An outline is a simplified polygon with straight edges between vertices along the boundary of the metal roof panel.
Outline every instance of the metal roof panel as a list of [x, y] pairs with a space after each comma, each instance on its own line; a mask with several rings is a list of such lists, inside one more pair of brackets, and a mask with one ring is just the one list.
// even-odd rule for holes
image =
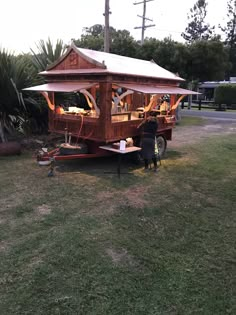
[[[88, 49], [83, 48], [79, 48], [72, 44], [68, 49], [64, 56], [58, 59], [54, 64], [47, 68], [47, 70], [40, 73], [44, 75], [49, 75], [78, 74], [82, 73], [87, 74], [98, 74], [104, 73], [113, 74], [117, 74], [158, 79], [173, 80], [177, 82], [185, 81], [184, 79], [173, 73], [163, 68], [157, 64], [153, 61], [149, 61], [145, 60], [128, 57], [110, 53]], [[88, 61], [92, 64], [101, 66], [89, 68], [84, 69], [80, 67], [71, 69], [66, 68], [59, 70], [54, 69], [64, 60], [68, 57], [68, 55], [72, 50], [80, 56]]]
[[49, 92], [73, 92], [81, 90], [90, 88], [96, 84], [94, 83], [89, 83], [71, 82], [57, 82], [53, 83], [49, 83], [22, 89], [28, 91]]
[[202, 94], [194, 91], [188, 90], [175, 86], [155, 86], [149, 85], [129, 84], [125, 84], [127, 83], [122, 84], [118, 83], [114, 83], [121, 87], [123, 87], [129, 90], [132, 90], [138, 92], [149, 94], [184, 94], [189, 95], [200, 94]]
[[81, 48], [76, 48], [80, 51], [85, 55], [94, 60], [105, 65], [108, 72], [123, 74], [149, 77], [180, 81], [184, 81], [185, 80], [171, 72], [161, 67], [152, 61], [148, 61], [114, 54], [98, 51]]

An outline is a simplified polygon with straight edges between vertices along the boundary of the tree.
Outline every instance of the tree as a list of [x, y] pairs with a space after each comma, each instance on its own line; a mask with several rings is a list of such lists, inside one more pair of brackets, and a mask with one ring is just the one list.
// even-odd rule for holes
[[13, 55], [4, 50], [0, 50], [0, 137], [2, 142], [7, 142], [8, 135], [12, 135], [15, 131], [20, 129], [25, 120], [28, 115], [27, 108], [32, 108], [36, 103], [32, 98], [28, 97], [24, 98], [21, 92], [22, 89], [31, 85], [32, 85], [33, 79], [30, 72], [30, 66], [27, 62], [25, 58], [20, 58]]
[[104, 49], [104, 26], [103, 26], [99, 24], [92, 25], [94, 26], [84, 28], [84, 30], [85, 34], [82, 34], [80, 39], [75, 40], [74, 42], [76, 46], [83, 48], [91, 49], [99, 51], [103, 51]]
[[141, 59], [150, 60], [154, 60], [157, 64], [166, 69], [174, 73], [178, 73], [181, 77], [186, 77], [188, 60], [189, 60], [189, 48], [184, 44], [173, 41], [171, 38], [166, 38], [161, 41], [154, 38], [146, 38], [143, 45], [138, 47], [137, 53], [137, 57]]
[[111, 35], [110, 53], [118, 54], [124, 56], [135, 57], [138, 44], [130, 34], [130, 32], [126, 30], [117, 30], [113, 28], [112, 28], [110, 33]]
[[186, 45], [174, 41], [170, 38], [164, 38], [164, 40], [160, 41], [158, 49], [156, 51], [156, 56], [154, 56], [154, 61], [161, 66], [166, 69], [174, 73], [178, 73], [181, 76], [185, 77], [186, 75], [186, 71], [187, 63], [189, 59], [189, 54], [188, 52], [189, 50]]
[[219, 26], [221, 29], [225, 34], [225, 43], [229, 45], [231, 47], [235, 46], [236, 40], [236, 0], [228, 0], [227, 5], [228, 12], [227, 14], [228, 20], [226, 28], [220, 25]]
[[217, 87], [216, 86], [214, 98], [215, 98], [215, 103], [219, 105], [219, 110], [225, 109], [220, 105], [224, 104], [228, 107], [235, 107], [236, 92], [236, 88], [235, 84], [222, 84]]
[[212, 80], [220, 80], [224, 79], [225, 73], [229, 65], [228, 62], [228, 56], [223, 44], [219, 39], [213, 39], [208, 41], [204, 40], [200, 40], [192, 43], [193, 44], [188, 45], [191, 58], [190, 58], [188, 66], [188, 80], [197, 80], [201, 81]]
[[[161, 41], [155, 38], [146, 38], [144, 41], [143, 45], [138, 45], [136, 53], [136, 58], [147, 60], [154, 60]], [[156, 62], [158, 61], [156, 60], [155, 60]]]
[[[38, 52], [31, 49], [32, 55], [26, 55], [19, 57], [25, 59], [25, 70], [29, 73], [31, 73], [35, 84], [39, 84], [44, 82], [43, 78], [38, 76], [38, 72], [43, 71], [50, 65], [60, 58], [64, 54], [66, 47], [62, 40], [58, 39], [56, 42], [55, 47], [49, 37], [47, 41], [40, 40], [36, 45]], [[34, 106], [28, 106], [26, 101], [26, 107], [27, 113], [24, 118], [23, 127], [29, 133], [42, 133], [46, 132], [47, 128], [48, 120], [48, 108], [44, 98], [36, 94], [32, 94], [30, 97], [30, 92], [25, 92], [23, 95], [25, 100], [30, 99], [34, 104]], [[34, 66], [34, 70], [31, 69], [32, 65]], [[27, 85], [32, 86], [32, 83]]]
[[[125, 56], [134, 57], [136, 53], [137, 46], [138, 44], [130, 34], [130, 32], [126, 30], [117, 30], [111, 26], [109, 30], [110, 32], [110, 52], [116, 54]], [[104, 26], [98, 24], [94, 25], [84, 29], [86, 33], [81, 35], [81, 39], [75, 40], [76, 46], [83, 48], [91, 49], [99, 51], [104, 51]]]
[[205, 23], [205, 19], [207, 14], [207, 7], [208, 3], [204, 0], [197, 0], [197, 1], [194, 5], [190, 10], [190, 14], [188, 14], [188, 20], [190, 20], [185, 30], [181, 35], [186, 41], [190, 43], [197, 40], [201, 40], [203, 39], [207, 40], [211, 38], [215, 27], [210, 27], [210, 25]]
[[227, 76], [234, 75], [236, 74], [236, 0], [228, 0], [227, 4], [228, 14], [227, 12], [228, 21], [225, 27], [224, 27], [220, 25], [219, 26], [224, 33], [225, 35], [225, 44], [229, 51], [229, 59], [231, 63], [231, 68]]
[[66, 49], [66, 47], [62, 40], [58, 39], [54, 48], [50, 38], [45, 42], [44, 40], [40, 40], [36, 45], [36, 46], [38, 50], [36, 53], [32, 48], [31, 51], [33, 55], [33, 62], [36, 68], [40, 71], [44, 71], [47, 67], [48, 66], [60, 58], [64, 53]]

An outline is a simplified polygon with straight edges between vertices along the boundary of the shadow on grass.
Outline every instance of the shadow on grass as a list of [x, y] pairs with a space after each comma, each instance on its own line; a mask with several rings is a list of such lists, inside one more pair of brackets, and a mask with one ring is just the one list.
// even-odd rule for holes
[[[64, 173], [85, 173], [89, 175], [106, 175], [108, 172], [116, 174], [118, 165], [118, 158], [117, 154], [112, 156], [89, 159], [82, 159], [63, 161], [56, 161], [56, 164], [55, 168], [56, 172], [63, 174]], [[122, 155], [121, 166], [121, 172], [133, 171], [140, 168], [142, 164], [137, 164], [128, 157]]]
[[[90, 159], [82, 159], [62, 161], [56, 161], [55, 170], [58, 174], [67, 174], [65, 173], [74, 174], [79, 173], [83, 174], [100, 176], [104, 177], [104, 175], [108, 175], [109, 173], [115, 175], [117, 174], [118, 160], [118, 155], [113, 155], [108, 157], [101, 157]], [[132, 156], [124, 155], [121, 160], [121, 174], [134, 174], [133, 172], [143, 169], [144, 162], [142, 160], [138, 161], [132, 158]], [[173, 150], [169, 150], [161, 160], [176, 160], [183, 157], [184, 153], [179, 151]]]
[[163, 160], [176, 160], [183, 157], [185, 154], [182, 152], [174, 150], [168, 150], [167, 154], [166, 152], [164, 159], [163, 157]]

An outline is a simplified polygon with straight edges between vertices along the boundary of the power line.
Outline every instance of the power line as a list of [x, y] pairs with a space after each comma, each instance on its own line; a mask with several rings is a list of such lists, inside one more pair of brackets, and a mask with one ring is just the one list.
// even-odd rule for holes
[[134, 29], [140, 29], [140, 28], [142, 29], [141, 38], [141, 44], [145, 43], [144, 42], [144, 33], [146, 29], [146, 28], [155, 26], [155, 24], [146, 25], [145, 23], [147, 20], [152, 22], [153, 20], [146, 17], [146, 3], [151, 1], [155, 1], [153, 0], [144, 0], [144, 1], [132, 3], [135, 5], [142, 4], [143, 2], [143, 14], [142, 16], [138, 15], [138, 17], [142, 18], [142, 26], [134, 27]]
[[183, 31], [172, 30], [168, 29], [161, 29], [156, 27], [153, 29], [161, 32], [175, 33], [179, 33], [180, 35]]

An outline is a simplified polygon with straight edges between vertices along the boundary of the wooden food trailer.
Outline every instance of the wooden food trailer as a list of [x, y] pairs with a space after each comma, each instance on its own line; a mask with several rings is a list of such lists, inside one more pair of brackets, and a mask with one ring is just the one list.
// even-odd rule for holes
[[172, 129], [175, 123], [175, 111], [180, 101], [187, 95], [197, 93], [179, 87], [183, 79], [159, 66], [153, 61], [146, 61], [93, 50], [78, 48], [72, 43], [65, 54], [45, 71], [40, 73], [47, 83], [24, 89], [28, 91], [36, 91], [41, 93], [46, 99], [49, 109], [49, 132], [65, 135], [65, 143], [51, 152], [43, 152], [40, 157], [41, 161], [46, 161], [53, 157], [57, 160], [94, 157], [108, 154], [99, 146], [117, 143], [121, 140], [131, 139], [136, 146], [140, 144], [140, 131], [137, 127], [144, 118], [154, 111], [158, 119], [157, 141], [159, 148], [160, 155], [164, 154], [167, 141], [172, 139]]

